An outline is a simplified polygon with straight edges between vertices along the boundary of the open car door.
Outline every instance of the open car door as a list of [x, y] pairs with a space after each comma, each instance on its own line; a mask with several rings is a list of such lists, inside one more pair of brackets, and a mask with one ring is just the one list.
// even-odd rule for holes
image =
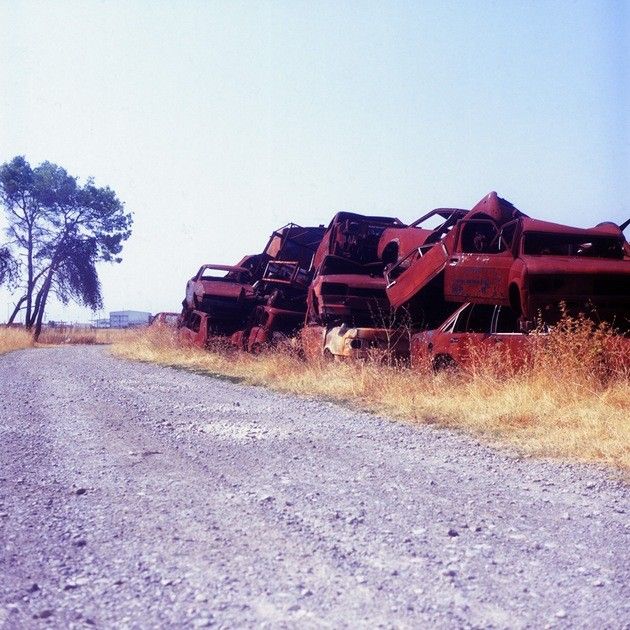
[[514, 259], [512, 244], [517, 226], [517, 221], [513, 221], [499, 229], [496, 223], [490, 219], [475, 218], [461, 221], [457, 226], [456, 243], [445, 268], [444, 277], [444, 296], [447, 301], [456, 302], [469, 302], [483, 304], [509, 305], [509, 275]]

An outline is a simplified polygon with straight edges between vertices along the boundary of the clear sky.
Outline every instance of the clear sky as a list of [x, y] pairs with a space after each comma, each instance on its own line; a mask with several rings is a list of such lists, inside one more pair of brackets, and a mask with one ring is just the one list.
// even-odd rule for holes
[[[447, 2], [442, 0], [406, 2], [258, 2], [158, 0], [36, 2], [0, 0], [0, 163], [22, 154], [34, 165], [49, 159], [81, 178], [93, 176], [97, 184], [111, 186], [135, 217], [134, 232], [123, 253], [123, 264], [100, 266], [106, 310], [179, 310], [187, 278], [204, 262], [231, 263], [262, 248], [271, 230], [291, 221], [310, 226], [327, 222], [336, 210], [394, 215], [410, 221], [436, 206], [470, 207], [492, 189], [534, 217], [581, 226], [630, 217], [630, 3], [621, 1]], [[85, 311], [51, 306], [50, 318], [90, 318]], [[4, 318], [11, 297], [0, 292], [0, 321]]]

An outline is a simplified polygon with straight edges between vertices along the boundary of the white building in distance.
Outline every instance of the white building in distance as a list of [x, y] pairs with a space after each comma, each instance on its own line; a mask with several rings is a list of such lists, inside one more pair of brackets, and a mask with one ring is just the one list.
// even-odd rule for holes
[[109, 323], [110, 328], [124, 328], [148, 325], [152, 317], [151, 313], [138, 311], [124, 310], [126, 311], [118, 311], [110, 312]]

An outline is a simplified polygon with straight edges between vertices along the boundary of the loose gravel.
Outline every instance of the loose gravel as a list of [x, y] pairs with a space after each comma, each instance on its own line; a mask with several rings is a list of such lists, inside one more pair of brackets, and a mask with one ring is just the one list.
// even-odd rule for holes
[[115, 359], [97, 347], [64, 347], [16, 352], [0, 357], [0, 627], [151, 627], [374, 628], [623, 628], [630, 624], [630, 534], [628, 486], [610, 470], [572, 464], [519, 458], [515, 453], [492, 449], [465, 435], [428, 426], [409, 426], [323, 401], [303, 399], [188, 372]]

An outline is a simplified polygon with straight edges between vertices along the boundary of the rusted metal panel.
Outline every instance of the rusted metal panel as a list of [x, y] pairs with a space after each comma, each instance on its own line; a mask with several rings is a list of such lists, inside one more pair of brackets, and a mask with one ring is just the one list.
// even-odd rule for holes
[[409, 335], [406, 330], [400, 329], [338, 326], [327, 330], [324, 338], [323, 353], [329, 352], [333, 357], [352, 359], [367, 359], [382, 360], [405, 359], [409, 356]]
[[387, 323], [391, 310], [385, 292], [385, 284], [383, 276], [383, 263], [379, 255], [379, 243], [384, 231], [389, 228], [400, 228], [405, 226], [400, 220], [392, 217], [366, 216], [341, 211], [333, 218], [315, 255], [313, 263], [314, 276], [308, 292], [306, 321], [310, 324], [318, 324], [329, 326], [345, 324], [356, 326], [371, 326]]
[[551, 321], [559, 315], [558, 303], [563, 300], [572, 311], [594, 307], [600, 317], [625, 321], [630, 310], [630, 270], [627, 243], [619, 227], [609, 223], [588, 229], [570, 227], [529, 218], [495, 193], [490, 193], [468, 212], [443, 238], [433, 245], [418, 247], [385, 271], [388, 298], [395, 309], [406, 307], [415, 323], [438, 325], [439, 317], [455, 303], [471, 302], [510, 306], [519, 316], [524, 326], [540, 313]]
[[[520, 330], [519, 316], [508, 306], [471, 303], [466, 303], [459, 308], [436, 329], [415, 334], [411, 339], [411, 367], [422, 369], [431, 366], [435, 369], [462, 367], [467, 369], [474, 362], [489, 357], [510, 369], [517, 369], [526, 365], [532, 354], [535, 343], [545, 343], [545, 334], [526, 334]], [[614, 357], [617, 367], [630, 368], [630, 338], [618, 335], [608, 335], [604, 338], [602, 348], [603, 356], [608, 355]]]
[[255, 354], [265, 347], [276, 345], [279, 341], [294, 337], [302, 326], [304, 321], [304, 312], [279, 308], [267, 305], [257, 307], [252, 321], [253, 325], [247, 332], [247, 349]]
[[202, 311], [194, 310], [189, 310], [181, 316], [180, 321], [179, 336], [182, 343], [195, 346], [202, 348], [206, 348], [209, 338], [209, 319], [208, 314]]

